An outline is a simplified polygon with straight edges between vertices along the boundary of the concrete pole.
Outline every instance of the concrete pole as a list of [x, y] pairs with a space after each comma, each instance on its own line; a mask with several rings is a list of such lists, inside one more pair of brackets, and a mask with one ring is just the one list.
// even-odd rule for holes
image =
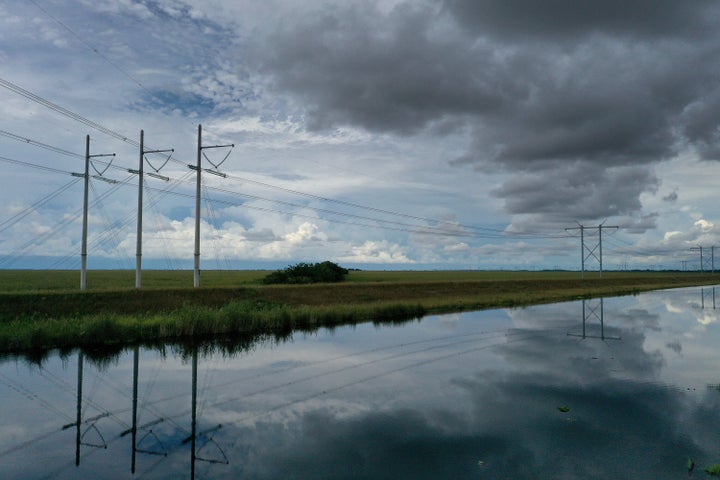
[[200, 124], [198, 126], [197, 166], [196, 175], [196, 192], [195, 215], [195, 239], [194, 262], [194, 287], [199, 287], [200, 283], [200, 226], [201, 192], [201, 167], [202, 145], [202, 128]]
[[603, 228], [601, 224], [599, 227], [598, 225], [599, 237], [599, 275], [601, 279], [602, 277], [603, 270], [602, 255], [602, 232]]
[[87, 243], [88, 221], [88, 200], [89, 178], [90, 148], [90, 136], [86, 134], [86, 151], [85, 158], [84, 181], [83, 219], [82, 224], [81, 264], [81, 273], [80, 286], [81, 290], [86, 290], [87, 286], [86, 274], [87, 266]]
[[143, 187], [144, 145], [144, 131], [141, 129], [140, 136], [140, 149], [138, 173], [139, 182], [138, 187], [138, 204], [136, 246], [136, 278], [135, 287], [139, 289], [142, 285], [142, 222], [143, 200]]
[[580, 224], [581, 240], [581, 279], [584, 279], [585, 263], [585, 256], [584, 235], [584, 226]]

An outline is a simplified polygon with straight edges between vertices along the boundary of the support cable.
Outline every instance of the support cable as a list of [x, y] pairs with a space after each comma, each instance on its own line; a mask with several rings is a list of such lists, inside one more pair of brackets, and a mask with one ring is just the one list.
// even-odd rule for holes
[[[202, 185], [205, 190], [204, 201], [206, 210], [211, 224], [215, 227], [219, 222], [219, 217], [214, 207], [213, 202], [207, 191], [207, 185]], [[213, 237], [214, 250], [215, 248], [216, 263], [219, 269], [221, 269], [221, 259], [223, 260], [227, 269], [231, 269], [232, 267], [231, 263], [228, 257], [224, 252], [221, 244], [218, 240], [216, 234]]]
[[[171, 256], [171, 249], [165, 236], [161, 235], [160, 237], [154, 237], [155, 238], [160, 240], [166, 266], [168, 270], [179, 270], [173, 263]], [[156, 208], [159, 201], [154, 199], [152, 192], [148, 190], [148, 199], [150, 204], [150, 208], [153, 214], [153, 221], [157, 232], [162, 232], [163, 226], [159, 219], [160, 215], [159, 210]], [[145, 183], [144, 189], [148, 188], [147, 181]], [[152, 237], [145, 237], [148, 238], [154, 238]]]
[[44, 205], [76, 184], [81, 179], [75, 178], [58, 189], [52, 192], [3, 222], [0, 225], [0, 233], [10, 228], [32, 213], [36, 211], [37, 208]]

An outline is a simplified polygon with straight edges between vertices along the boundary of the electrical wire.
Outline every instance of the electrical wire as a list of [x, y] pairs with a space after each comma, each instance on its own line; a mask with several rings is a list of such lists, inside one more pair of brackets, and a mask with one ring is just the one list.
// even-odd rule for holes
[[20, 142], [32, 145], [60, 154], [76, 158], [82, 159], [86, 158], [83, 155], [76, 153], [57, 147], [47, 144], [9, 132], [4, 130], [0, 130], [0, 135]]
[[5, 79], [0, 78], [0, 86], [9, 90], [25, 98], [41, 105], [53, 111], [70, 119], [85, 125], [113, 138], [117, 139], [134, 146], [139, 147], [140, 143], [130, 139], [126, 136], [112, 130], [79, 114], [60, 106]]
[[[456, 228], [496, 233], [497, 235], [493, 237], [482, 237], [485, 238], [504, 238], [511, 236], [525, 238], [567, 238], [569, 235], [544, 235], [536, 233], [510, 233], [503, 230], [462, 224], [448, 221], [435, 219], [378, 208], [326, 197], [274, 185], [268, 183], [250, 179], [246, 177], [242, 177], [228, 173], [227, 177], [235, 180], [281, 191], [313, 199], [371, 211], [379, 213], [432, 223], [443, 224]], [[436, 227], [427, 227], [430, 228], [438, 228]]]
[[34, 0], [29, 1], [47, 16], [58, 24], [72, 35], [76, 39], [88, 48], [123, 75], [147, 93], [154, 96], [143, 84], [114, 62], [73, 30], [66, 24], [51, 14]]
[[45, 196], [28, 207], [19, 212], [8, 219], [0, 223], [0, 233], [10, 228], [35, 211], [40, 207], [44, 205], [76, 184], [80, 179], [73, 179], [71, 181]]

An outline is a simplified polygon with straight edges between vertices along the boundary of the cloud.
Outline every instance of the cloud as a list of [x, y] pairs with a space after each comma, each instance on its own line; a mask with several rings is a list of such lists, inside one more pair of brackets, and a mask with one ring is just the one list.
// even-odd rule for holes
[[[334, 6], [317, 15], [313, 12], [288, 25], [282, 25], [265, 39], [271, 46], [257, 53], [262, 71], [268, 74], [276, 88], [295, 94], [299, 102], [307, 106], [309, 128], [315, 130], [331, 128], [337, 125], [358, 125], [370, 131], [411, 134], [446, 115], [458, 115], [494, 110], [502, 106], [504, 90], [512, 90], [492, 74], [494, 51], [481, 45], [469, 48], [462, 46], [454, 35], [447, 36], [440, 26], [435, 25], [431, 7], [421, 4], [417, 6], [402, 5], [385, 16], [372, 7]], [[465, 72], [469, 62], [476, 64], [473, 72]]]
[[720, 143], [717, 77], [718, 67], [708, 60], [718, 53], [717, 35], [711, 21], [719, 12], [715, 2], [637, 2], [630, 6], [615, 1], [598, 3], [555, 1], [548, 3], [448, 0], [444, 2], [405, 2], [385, 12], [371, 5], [366, 8], [334, 5], [281, 24], [263, 39], [262, 60], [255, 58], [273, 89], [289, 96], [306, 116], [308, 129], [320, 131], [347, 125], [406, 137], [427, 133], [441, 137], [451, 130], [466, 129], [473, 135], [465, 153], [451, 160], [454, 166], [472, 165], [478, 172], [507, 172], [511, 179], [495, 191], [511, 215], [533, 214], [539, 224], [554, 218], [568, 222], [575, 218], [599, 219], [611, 215], [646, 216], [639, 196], [659, 188], [652, 165], [675, 157], [690, 144], [704, 158], [716, 158]]
[[553, 39], [564, 40], [597, 34], [622, 35], [637, 39], [649, 38], [663, 38], [670, 35], [696, 37], [713, 30], [712, 13], [717, 13], [717, 4], [711, 0], [704, 0], [690, 3], [670, 0], [641, 0], [630, 3], [614, 0], [598, 3], [591, 0], [552, 0], [539, 3], [532, 0], [443, 0], [443, 5], [457, 20], [464, 27], [476, 33], [509, 39]]
[[[201, 122], [207, 143], [237, 143], [226, 172], [283, 188], [273, 189], [241, 180], [221, 186], [268, 199], [242, 203], [208, 227], [226, 250], [255, 258], [291, 260], [329, 255], [406, 265], [565, 265], [568, 246], [558, 239], [528, 245], [519, 256], [506, 236], [521, 233], [561, 234], [578, 221], [590, 226], [606, 220], [624, 232], [662, 238], [663, 230], [685, 232], [699, 217], [717, 223], [713, 195], [714, 164], [697, 160], [720, 160], [720, 74], [717, 23], [720, 7], [712, 1], [677, 2], [641, 0], [629, 6], [618, 2], [447, 0], [330, 0], [243, 2], [225, 0], [89, 1], [45, 4], [48, 15], [31, 3], [11, 2], [0, 8], [0, 57], [13, 82], [135, 140], [139, 128], [147, 128], [146, 140], [154, 146], [177, 148], [175, 158], [186, 164], [195, 157], [193, 129]], [[8, 91], [3, 91], [4, 129], [77, 152], [88, 129]], [[331, 209], [378, 219], [380, 212], [320, 201], [324, 197], [425, 218], [451, 218], [472, 237], [442, 238], [386, 228], [361, 228], [327, 212]], [[93, 130], [93, 150], [118, 152], [117, 165], [136, 168], [136, 147], [99, 137]], [[158, 206], [185, 230], [192, 202], [178, 198]], [[51, 165], [28, 146], [8, 145], [5, 156]], [[309, 218], [325, 237], [304, 240], [298, 226]], [[35, 191], [11, 191], [11, 179], [5, 191], [20, 204], [33, 204]], [[129, 214], [134, 192], [128, 188], [124, 198], [108, 218]], [[187, 233], [177, 231], [178, 249], [185, 253]], [[77, 162], [59, 164], [52, 167], [78, 172]], [[493, 234], [459, 225], [483, 225]], [[77, 232], [67, 237], [71, 250], [77, 243]], [[320, 198], [299, 197], [290, 191], [310, 193]], [[488, 251], [504, 252], [505, 258], [487, 256]], [[262, 254], [257, 246], [261, 238], [268, 243]], [[271, 200], [301, 205], [290, 209]], [[172, 178], [188, 173], [177, 166]], [[163, 251], [148, 244], [148, 255]], [[53, 225], [48, 214], [39, 225]]]

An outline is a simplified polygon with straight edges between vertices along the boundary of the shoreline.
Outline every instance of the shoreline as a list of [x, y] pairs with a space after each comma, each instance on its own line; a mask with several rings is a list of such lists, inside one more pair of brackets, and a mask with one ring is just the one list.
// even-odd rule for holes
[[415, 319], [425, 315], [497, 308], [514, 308], [603, 296], [620, 296], [653, 290], [708, 285], [720, 283], [715, 275], [694, 273], [614, 274], [602, 279], [557, 278], [550, 273], [532, 278], [520, 274], [490, 279], [432, 280], [432, 275], [421, 281], [390, 280], [382, 281], [350, 281], [334, 284], [189, 288], [158, 288], [91, 291], [83, 292], [22, 292], [0, 293], [0, 354], [46, 351], [57, 348], [97, 348], [141, 343], [186, 342], [215, 337], [219, 340], [230, 337], [291, 332], [296, 329], [307, 330], [372, 321], [399, 321]]

